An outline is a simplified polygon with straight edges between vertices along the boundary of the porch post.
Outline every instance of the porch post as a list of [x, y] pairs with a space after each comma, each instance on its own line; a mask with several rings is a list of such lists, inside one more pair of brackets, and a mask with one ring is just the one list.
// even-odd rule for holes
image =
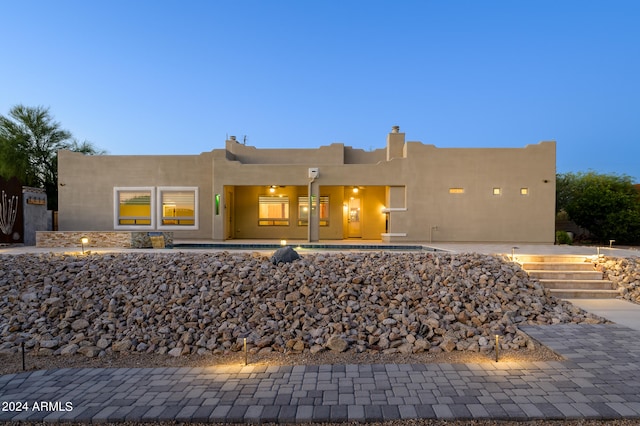
[[312, 179], [308, 185], [308, 204], [309, 208], [308, 219], [308, 242], [319, 242], [319, 184]]

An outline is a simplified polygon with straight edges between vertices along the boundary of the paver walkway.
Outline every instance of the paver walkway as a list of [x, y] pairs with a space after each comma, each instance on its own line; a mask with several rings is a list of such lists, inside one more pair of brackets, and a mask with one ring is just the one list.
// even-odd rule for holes
[[[373, 421], [420, 418], [456, 419], [499, 419], [636, 418], [640, 418], [640, 332], [618, 325], [555, 325], [522, 327], [526, 333], [567, 358], [561, 362], [446, 364], [325, 365], [315, 366], [221, 366], [197, 368], [63, 369], [19, 373], [0, 377], [0, 420], [90, 421], [153, 420], [241, 422]], [[27, 404], [25, 411], [17, 411], [21, 402]]]

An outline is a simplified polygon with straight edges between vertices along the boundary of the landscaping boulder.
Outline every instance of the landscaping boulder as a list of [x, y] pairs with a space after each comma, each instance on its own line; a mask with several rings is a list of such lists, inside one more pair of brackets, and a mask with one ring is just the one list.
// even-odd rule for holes
[[281, 262], [286, 263], [291, 262], [300, 258], [299, 254], [292, 248], [288, 246], [284, 247], [280, 247], [273, 255], [271, 259], [272, 263], [276, 265]]

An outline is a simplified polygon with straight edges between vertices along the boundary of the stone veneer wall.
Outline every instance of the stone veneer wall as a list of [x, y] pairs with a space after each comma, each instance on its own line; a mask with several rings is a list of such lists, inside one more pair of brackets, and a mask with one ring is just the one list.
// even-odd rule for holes
[[165, 248], [173, 248], [173, 232], [130, 232], [126, 231], [116, 232], [103, 232], [93, 231], [89, 232], [71, 231], [38, 231], [36, 234], [36, 246], [43, 248], [70, 247], [77, 248], [81, 248], [80, 238], [87, 237], [89, 241], [85, 248], [98, 247], [141, 248], [154, 248], [152, 243], [151, 236], [158, 237], [162, 237]]
[[131, 232], [100, 232], [94, 231], [90, 232], [70, 231], [58, 231], [46, 232], [40, 231], [36, 233], [36, 247], [48, 248], [65, 247], [71, 247], [80, 249], [82, 245], [80, 239], [83, 237], [88, 237], [89, 241], [85, 248], [90, 247], [112, 247], [131, 248]]

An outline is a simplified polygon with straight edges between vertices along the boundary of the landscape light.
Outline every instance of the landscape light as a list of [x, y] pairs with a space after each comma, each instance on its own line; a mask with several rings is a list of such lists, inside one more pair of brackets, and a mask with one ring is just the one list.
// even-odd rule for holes
[[83, 255], [85, 253], [85, 249], [84, 248], [85, 244], [88, 244], [89, 240], [87, 237], [82, 237], [81, 239], [82, 251]]
[[245, 361], [244, 366], [248, 365], [248, 359], [247, 342], [247, 337], [243, 338], [244, 351]]
[[496, 355], [495, 361], [498, 362], [499, 360], [499, 334], [496, 333], [495, 336], [495, 357]]

